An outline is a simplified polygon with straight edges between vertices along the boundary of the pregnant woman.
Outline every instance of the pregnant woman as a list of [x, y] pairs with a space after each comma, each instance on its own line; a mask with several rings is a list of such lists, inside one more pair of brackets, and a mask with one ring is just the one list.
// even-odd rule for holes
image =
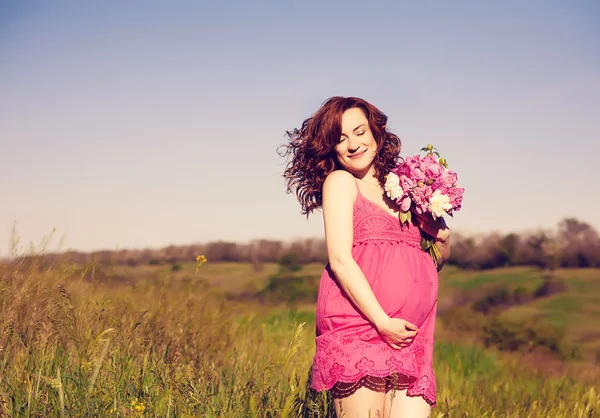
[[[442, 218], [435, 221], [429, 216], [414, 216], [411, 224], [402, 226], [398, 218], [398, 206], [387, 197], [384, 191], [385, 176], [395, 165], [400, 157], [400, 139], [386, 129], [387, 117], [377, 108], [362, 99], [353, 97], [332, 97], [325, 102], [315, 114], [304, 121], [301, 127], [290, 132], [285, 154], [289, 159], [284, 175], [288, 192], [294, 191], [305, 215], [322, 208], [329, 261], [321, 277], [316, 310], [316, 353], [313, 361], [311, 387], [317, 391], [330, 390], [338, 417], [429, 417], [436, 400], [436, 384], [432, 361], [438, 290], [438, 271], [448, 258], [450, 232]], [[437, 269], [428, 253], [420, 249], [421, 230], [434, 237], [441, 254]]]

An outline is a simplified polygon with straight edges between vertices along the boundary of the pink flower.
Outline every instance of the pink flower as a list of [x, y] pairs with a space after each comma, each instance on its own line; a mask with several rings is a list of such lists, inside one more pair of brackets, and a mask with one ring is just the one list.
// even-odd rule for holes
[[436, 159], [431, 156], [425, 156], [421, 161], [421, 167], [425, 172], [429, 178], [436, 178], [442, 173], [443, 167]]
[[[420, 149], [428, 154], [423, 157], [417, 155], [407, 157], [392, 169], [386, 179], [385, 193], [400, 206], [400, 210], [404, 214], [409, 211], [420, 215], [427, 213], [431, 214], [434, 219], [452, 214], [461, 208], [464, 191], [464, 188], [458, 187], [458, 175], [447, 168], [447, 163], [445, 159], [439, 157], [439, 152], [431, 145]], [[436, 258], [430, 247], [429, 251], [437, 266]], [[400, 221], [404, 222], [406, 215], [400, 215]], [[438, 155], [439, 160], [433, 156]]]
[[426, 167], [425, 174], [428, 179], [431, 179], [436, 180], [441, 176], [443, 168], [438, 164], [432, 164]]
[[[398, 183], [397, 188], [401, 188], [401, 192], [386, 189], [386, 193], [400, 205], [400, 211], [405, 212], [411, 210], [419, 214], [432, 212], [432, 196], [446, 196], [444, 202], [438, 204], [435, 208], [443, 203], [444, 212], [452, 215], [452, 212], [461, 208], [464, 189], [458, 187], [458, 177], [456, 173], [448, 169], [437, 160], [433, 154], [424, 156], [416, 155], [407, 157], [391, 171], [398, 178], [394, 178], [394, 184]], [[442, 214], [441, 208], [435, 212]]]
[[416, 205], [416, 210], [418, 214], [422, 214], [426, 212], [428, 207], [429, 201], [433, 193], [431, 187], [425, 185], [417, 187], [413, 190], [412, 194], [412, 198]]
[[412, 169], [411, 176], [411, 178], [416, 181], [424, 181], [426, 180], [426, 176], [424, 171], [419, 167], [415, 167], [413, 171]]
[[418, 156], [410, 156], [405, 159], [405, 164], [408, 169], [408, 170], [412, 171], [418, 166], [420, 161], [420, 157]]
[[400, 210], [403, 212], [407, 212], [409, 210], [412, 203], [412, 201], [410, 197], [406, 196], [402, 201], [400, 206]]
[[432, 185], [432, 189], [434, 192], [438, 190], [443, 194], [448, 194], [448, 188], [444, 186], [441, 182], [438, 181]]
[[406, 193], [407, 193], [413, 188], [416, 186], [416, 182], [408, 176], [403, 174], [399, 177], [400, 181], [400, 185], [405, 192]]
[[441, 177], [441, 181], [444, 186], [448, 188], [455, 187], [458, 181], [458, 177], [456, 173], [449, 170], [448, 171], [444, 171]]
[[462, 207], [462, 203], [464, 191], [466, 189], [462, 188], [453, 188], [449, 189], [448, 194], [450, 197], [450, 201], [454, 210], [456, 211], [460, 209]]

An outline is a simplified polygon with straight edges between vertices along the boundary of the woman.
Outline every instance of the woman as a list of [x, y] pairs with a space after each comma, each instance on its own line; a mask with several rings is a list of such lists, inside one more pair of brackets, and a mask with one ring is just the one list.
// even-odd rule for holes
[[380, 416], [391, 417], [428, 417], [436, 400], [436, 384], [432, 364], [433, 339], [437, 305], [438, 272], [429, 254], [420, 249], [421, 230], [434, 237], [441, 254], [440, 269], [449, 256], [449, 231], [442, 220], [435, 221], [429, 216], [415, 216], [413, 224], [402, 226], [398, 218], [398, 206], [384, 194], [384, 176], [399, 161], [400, 139], [386, 129], [387, 116], [371, 104], [359, 98], [332, 97], [311, 117], [305, 120], [300, 128], [290, 132], [285, 154], [290, 158], [284, 174], [288, 192], [294, 190], [301, 204], [303, 215], [322, 207], [329, 263], [322, 274], [316, 309], [316, 352], [313, 363], [311, 387], [316, 390], [331, 390], [337, 416], [357, 417]]

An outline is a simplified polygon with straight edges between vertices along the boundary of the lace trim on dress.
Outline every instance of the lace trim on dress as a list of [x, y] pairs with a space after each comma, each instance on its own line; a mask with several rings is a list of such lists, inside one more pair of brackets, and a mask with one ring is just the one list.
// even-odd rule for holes
[[[378, 357], [388, 350], [385, 341], [367, 343], [359, 338], [349, 335], [345, 335], [335, 339], [336, 342], [332, 344], [332, 338], [317, 338], [320, 355], [316, 360], [316, 365], [321, 373], [324, 389], [337, 391], [340, 396], [348, 396], [360, 387], [369, 385], [381, 388], [381, 379], [388, 379], [394, 376], [400, 376], [396, 382], [400, 385], [396, 390], [407, 389], [407, 394], [411, 396], [422, 396], [431, 406], [435, 405], [436, 399], [436, 387], [435, 378], [426, 374], [415, 376], [414, 370], [421, 369], [433, 373], [431, 366], [424, 356], [425, 351], [433, 348], [431, 342], [425, 339], [415, 339], [409, 347], [394, 352], [384, 361], [375, 361], [365, 356], [354, 364], [343, 361], [343, 357], [352, 357], [355, 352], [361, 351], [368, 346], [372, 348]], [[341, 356], [340, 360], [331, 362], [325, 360], [337, 357]], [[340, 350], [340, 345], [345, 348]]]
[[354, 215], [355, 219], [353, 231], [354, 233], [354, 244], [369, 241], [393, 241], [405, 243], [411, 246], [420, 248], [421, 235], [418, 227], [411, 225], [401, 225], [399, 220], [375, 203], [368, 199], [358, 191], [356, 204], [354, 206]]
[[331, 391], [333, 398], [343, 398], [353, 395], [360, 387], [365, 387], [373, 391], [386, 393], [393, 390], [406, 390], [414, 379], [402, 374], [392, 374], [384, 377], [380, 377], [367, 375], [354, 382], [338, 382], [332, 387]]

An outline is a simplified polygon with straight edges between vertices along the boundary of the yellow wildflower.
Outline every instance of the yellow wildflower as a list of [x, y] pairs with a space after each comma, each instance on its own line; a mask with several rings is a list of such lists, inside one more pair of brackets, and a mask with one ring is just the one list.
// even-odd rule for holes
[[206, 257], [203, 255], [198, 255], [196, 258], [196, 272], [197, 274], [199, 270], [207, 261]]

